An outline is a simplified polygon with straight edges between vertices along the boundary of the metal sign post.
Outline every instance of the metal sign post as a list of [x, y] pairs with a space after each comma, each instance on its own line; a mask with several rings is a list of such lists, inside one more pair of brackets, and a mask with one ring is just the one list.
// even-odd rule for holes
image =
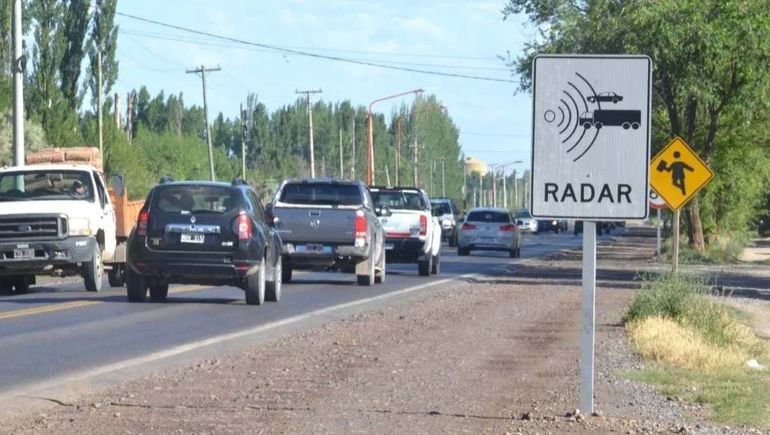
[[530, 186], [531, 211], [534, 217], [546, 219], [578, 219], [584, 221], [581, 314], [580, 386], [579, 409], [585, 413], [593, 413], [596, 267], [596, 227], [599, 221], [635, 219], [645, 219], [648, 213], [652, 62], [647, 56], [577, 55], [543, 55], [535, 57], [533, 64], [532, 176]]
[[649, 192], [649, 203], [650, 207], [656, 209], [657, 213], [656, 238], [656, 261], [661, 262], [661, 214], [660, 210], [666, 206], [665, 202], [658, 194], [655, 190], [651, 188]]

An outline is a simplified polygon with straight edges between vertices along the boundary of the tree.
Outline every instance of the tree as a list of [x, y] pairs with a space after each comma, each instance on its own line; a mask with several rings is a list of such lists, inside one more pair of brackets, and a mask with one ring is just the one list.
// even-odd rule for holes
[[63, 17], [60, 37], [63, 42], [64, 46], [59, 68], [62, 95], [71, 110], [79, 110], [82, 100], [82, 94], [79, 88], [79, 82], [82, 62], [85, 52], [85, 42], [91, 15], [89, 10], [90, 6], [90, 0], [64, 0], [63, 5]]
[[[659, 149], [671, 136], [680, 135], [708, 162], [724, 147], [730, 148], [734, 143], [717, 141], [721, 128], [747, 128], [745, 116], [731, 116], [738, 113], [768, 113], [768, 95], [770, 91], [770, 74], [766, 67], [770, 62], [770, 15], [764, 0], [729, 2], [717, 0], [667, 0], [654, 2], [607, 0], [583, 1], [511, 0], [502, 12], [506, 15], [525, 12], [541, 30], [541, 37], [528, 45], [523, 55], [511, 61], [512, 68], [521, 78], [521, 89], [529, 89], [531, 60], [538, 53], [631, 53], [646, 54], [652, 58], [654, 67], [653, 81], [654, 103], [653, 123], [655, 144]], [[700, 252], [706, 249], [699, 200], [697, 196], [686, 207], [686, 220], [690, 245]], [[736, 177], [741, 174], [718, 172], [718, 176]]]
[[118, 76], [119, 64], [115, 57], [117, 45], [118, 29], [114, 22], [117, 0], [95, 0], [92, 24], [90, 46], [88, 50], [89, 62], [89, 69], [88, 84], [92, 98], [92, 107], [96, 108], [98, 88], [98, 53], [101, 53], [102, 73], [102, 88], [103, 96], [109, 95]]

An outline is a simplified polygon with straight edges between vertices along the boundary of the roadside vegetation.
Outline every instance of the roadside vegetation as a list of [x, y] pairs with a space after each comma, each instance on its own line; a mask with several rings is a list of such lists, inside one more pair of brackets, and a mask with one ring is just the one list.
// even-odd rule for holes
[[[753, 329], [746, 324], [748, 318], [742, 312], [719, 302], [709, 295], [710, 287], [702, 280], [682, 274], [670, 274], [644, 277], [642, 289], [632, 301], [623, 317], [623, 323], [629, 333], [634, 350], [645, 359], [654, 363], [638, 372], [625, 373], [626, 377], [661, 386], [664, 394], [713, 406], [715, 420], [770, 428], [770, 374], [765, 367], [770, 363], [770, 346], [767, 341], [757, 337]], [[752, 368], [747, 365], [750, 361], [757, 366]]]

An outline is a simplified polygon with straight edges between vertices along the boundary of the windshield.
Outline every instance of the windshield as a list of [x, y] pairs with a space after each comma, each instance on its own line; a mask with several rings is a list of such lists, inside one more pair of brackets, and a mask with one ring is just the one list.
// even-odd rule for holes
[[237, 205], [237, 198], [234, 190], [226, 187], [212, 186], [173, 186], [162, 189], [155, 197], [153, 206], [165, 213], [225, 213], [233, 210]]
[[448, 202], [433, 202], [432, 205], [437, 211], [436, 215], [443, 215], [452, 214], [451, 208]]
[[467, 219], [468, 222], [476, 222], [499, 223], [510, 223], [509, 215], [506, 213], [490, 211], [475, 211], [470, 213]]
[[0, 174], [0, 201], [53, 200], [94, 200], [91, 177], [89, 172], [68, 170], [40, 170], [36, 171], [26, 171], [4, 172]]
[[391, 209], [422, 210], [426, 210], [427, 208], [420, 194], [416, 191], [372, 191], [371, 194], [373, 201], [376, 206], [385, 206]]
[[317, 183], [309, 184], [292, 183], [286, 185], [281, 194], [280, 201], [284, 203], [293, 204], [318, 205], [330, 205], [334, 206], [343, 205], [359, 205], [364, 203], [358, 186], [349, 184], [333, 184]]
[[527, 209], [520, 209], [515, 212], [515, 217], [518, 218], [532, 218], [531, 214], [530, 213]]

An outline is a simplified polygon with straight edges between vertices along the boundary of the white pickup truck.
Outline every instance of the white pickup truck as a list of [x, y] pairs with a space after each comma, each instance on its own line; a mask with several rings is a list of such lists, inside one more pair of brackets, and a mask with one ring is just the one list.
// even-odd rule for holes
[[386, 243], [386, 258], [388, 263], [418, 263], [418, 271], [421, 276], [427, 276], [440, 273], [440, 256], [442, 233], [441, 226], [437, 218], [433, 215], [430, 201], [426, 193], [422, 189], [407, 187], [386, 187], [374, 186], [369, 188], [370, 193], [385, 231]]
[[26, 293], [37, 275], [82, 275], [87, 291], [99, 291], [102, 287], [102, 277], [104, 270], [104, 262], [112, 259], [116, 249], [116, 215], [105, 183], [98, 168], [90, 164], [48, 163], [0, 169], [0, 293], [14, 290], [18, 293]]

